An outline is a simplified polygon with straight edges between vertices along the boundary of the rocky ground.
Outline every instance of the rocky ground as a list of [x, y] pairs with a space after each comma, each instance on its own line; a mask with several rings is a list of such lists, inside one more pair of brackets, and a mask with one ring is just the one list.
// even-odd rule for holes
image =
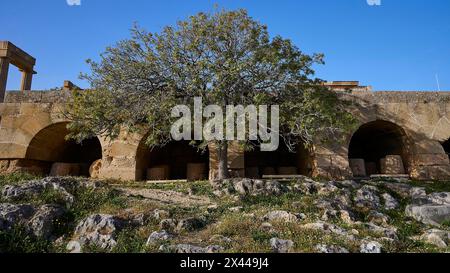
[[289, 183], [244, 179], [227, 180], [213, 187], [207, 182], [168, 184], [157, 184], [111, 181], [95, 181], [79, 178], [36, 178], [21, 174], [0, 176], [0, 252], [176, 252], [180, 253], [251, 252], [273, 252], [368, 253], [391, 252], [450, 252], [450, 182], [422, 182], [390, 180], [352, 181], [315, 181], [306, 177]]

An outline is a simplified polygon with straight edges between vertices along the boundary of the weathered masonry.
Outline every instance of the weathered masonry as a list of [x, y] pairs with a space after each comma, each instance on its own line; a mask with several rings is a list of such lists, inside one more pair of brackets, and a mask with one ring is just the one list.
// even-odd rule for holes
[[[361, 87], [358, 82], [334, 82], [326, 84], [334, 90], [351, 90], [342, 96], [356, 103], [348, 108], [359, 120], [359, 128], [345, 136], [346, 141], [323, 144], [319, 138], [310, 151], [299, 147], [296, 153], [290, 153], [283, 145], [277, 152], [245, 152], [236, 145], [229, 145], [229, 169], [234, 176], [257, 178], [267, 175], [290, 175], [297, 174], [338, 179], [384, 174], [391, 175], [408, 175], [415, 179], [430, 179], [445, 180], [450, 179], [450, 92], [410, 92], [384, 91], [374, 92], [368, 87]], [[110, 140], [100, 136], [87, 140], [80, 144], [66, 140], [68, 122], [61, 113], [65, 103], [70, 97], [70, 89], [75, 87], [67, 81], [65, 87], [57, 91], [27, 91], [27, 87], [21, 91], [7, 92], [0, 106], [0, 173], [24, 171], [46, 175], [77, 175], [130, 180], [185, 180], [214, 179], [217, 168], [217, 155], [212, 144], [205, 152], [200, 153], [186, 142], [174, 142], [161, 149], [150, 150], [145, 144], [145, 135], [123, 131], [118, 139]], [[5, 60], [18, 65], [17, 58], [7, 53], [8, 58], [2, 57], [0, 83], [6, 85], [6, 80], [4, 64]], [[32, 61], [27, 67], [23, 66], [26, 82], [28, 77], [31, 88]], [[0, 51], [0, 56], [4, 56], [4, 51]]]

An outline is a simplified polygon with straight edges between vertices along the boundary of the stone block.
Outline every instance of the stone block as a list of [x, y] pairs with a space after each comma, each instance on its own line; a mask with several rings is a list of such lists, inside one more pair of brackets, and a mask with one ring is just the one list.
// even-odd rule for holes
[[378, 173], [379, 172], [377, 166], [378, 165], [374, 162], [365, 162], [366, 166], [366, 172], [367, 176], [373, 175]]
[[150, 180], [169, 180], [170, 176], [170, 169], [168, 165], [163, 165], [159, 166], [156, 166], [148, 169], [147, 172], [147, 179]]
[[118, 179], [126, 181], [132, 180], [136, 180], [140, 181], [144, 179], [143, 175], [145, 175], [142, 170], [140, 175], [138, 176], [135, 168], [121, 168], [113, 167], [103, 168], [100, 171], [99, 178], [102, 179]]
[[279, 167], [278, 170], [278, 174], [281, 175], [297, 175], [298, 173], [298, 169], [295, 167]]
[[72, 163], [63, 163], [57, 162], [52, 164], [51, 170], [50, 172], [50, 176], [76, 176], [80, 175], [80, 164]]
[[405, 174], [405, 169], [403, 163], [402, 157], [399, 155], [389, 155], [380, 160], [381, 172], [383, 174], [393, 174], [391, 175], [400, 174]]
[[364, 159], [349, 159], [350, 167], [353, 173], [353, 176], [358, 177], [366, 177], [367, 175], [366, 170], [365, 163]]
[[194, 181], [205, 180], [207, 177], [207, 167], [205, 163], [190, 163], [188, 164], [187, 165], [187, 180], [190, 181]]

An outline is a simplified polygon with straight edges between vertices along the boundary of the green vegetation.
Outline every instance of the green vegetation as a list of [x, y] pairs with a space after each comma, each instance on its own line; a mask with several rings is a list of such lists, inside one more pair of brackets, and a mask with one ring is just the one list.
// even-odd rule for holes
[[40, 177], [36, 176], [23, 172], [15, 172], [17, 173], [5, 174], [0, 174], [0, 188], [2, 188], [6, 185], [14, 185], [19, 184], [25, 181], [29, 181]]

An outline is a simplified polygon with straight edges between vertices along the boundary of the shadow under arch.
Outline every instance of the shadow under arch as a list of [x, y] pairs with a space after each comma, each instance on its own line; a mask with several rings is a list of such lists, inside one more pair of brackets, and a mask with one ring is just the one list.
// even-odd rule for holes
[[102, 148], [100, 140], [96, 137], [85, 140], [80, 144], [73, 140], [66, 140], [66, 137], [69, 133], [67, 126], [70, 122], [61, 122], [52, 124], [40, 130], [33, 138], [28, 146], [26, 154], [26, 159], [37, 161], [47, 165], [47, 167], [43, 174], [50, 174], [53, 163], [63, 163], [75, 165], [79, 166], [69, 171], [67, 175], [72, 175], [89, 176], [89, 169], [92, 163], [102, 158]]
[[146, 136], [140, 142], [137, 149], [136, 158], [136, 181], [151, 180], [203, 180], [208, 179], [209, 169], [209, 149], [201, 150], [197, 147], [191, 145], [189, 141], [172, 141], [162, 147], [150, 148], [145, 142]]
[[447, 141], [441, 142], [441, 144], [444, 150], [447, 155], [448, 157], [449, 155], [449, 162], [450, 160], [450, 137], [449, 139], [445, 140]]
[[361, 125], [352, 136], [349, 144], [348, 153], [349, 162], [353, 159], [363, 159], [365, 164], [365, 171], [368, 176], [376, 174], [382, 174], [381, 161], [384, 158], [389, 155], [397, 155], [401, 157], [404, 170], [402, 174], [406, 174], [409, 167], [410, 157], [409, 148], [409, 139], [404, 129], [398, 125], [389, 121], [383, 120], [375, 120]]
[[279, 148], [275, 151], [266, 152], [260, 150], [260, 145], [254, 142], [253, 141], [254, 150], [244, 152], [245, 170], [245, 177], [250, 178], [261, 178], [265, 175], [298, 175], [313, 176], [313, 157], [311, 152], [301, 143], [297, 144], [295, 152], [290, 152], [284, 141], [280, 141]]

